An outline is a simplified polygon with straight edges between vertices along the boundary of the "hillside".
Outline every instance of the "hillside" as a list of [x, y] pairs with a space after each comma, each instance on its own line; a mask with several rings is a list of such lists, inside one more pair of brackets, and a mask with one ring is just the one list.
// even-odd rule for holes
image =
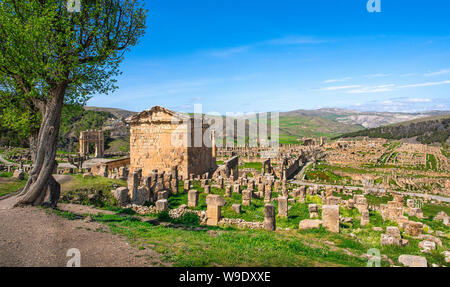
[[366, 136], [374, 138], [379, 138], [394, 139], [398, 140], [415, 138], [419, 142], [424, 144], [437, 143], [444, 143], [449, 139], [450, 133], [450, 113], [449, 115], [428, 117], [379, 127], [344, 134], [339, 137], [349, 137]]

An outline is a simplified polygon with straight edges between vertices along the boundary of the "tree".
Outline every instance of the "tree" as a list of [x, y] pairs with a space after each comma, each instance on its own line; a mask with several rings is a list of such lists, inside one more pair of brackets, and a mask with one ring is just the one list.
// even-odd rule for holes
[[0, 89], [1, 101], [15, 102], [17, 119], [27, 114], [38, 116], [39, 124], [34, 133], [30, 133], [31, 151], [33, 165], [27, 184], [17, 198], [16, 205], [32, 204], [37, 206], [45, 201], [54, 206], [59, 198], [59, 186], [52, 175], [56, 165], [55, 159], [62, 107], [65, 103], [82, 104], [93, 94], [112, 92], [116, 87], [114, 77], [120, 73], [119, 66], [126, 51], [136, 44], [145, 31], [146, 11], [143, 7], [143, 2], [136, 0], [82, 0], [80, 12], [75, 12], [66, 5], [74, 1], [56, 0], [41, 0], [37, 1], [27, 0], [0, 0]]
[[323, 150], [318, 146], [315, 146], [311, 145], [306, 148], [305, 152], [307, 160], [313, 162], [313, 171], [314, 169], [315, 171], [317, 162], [325, 157], [325, 154]]

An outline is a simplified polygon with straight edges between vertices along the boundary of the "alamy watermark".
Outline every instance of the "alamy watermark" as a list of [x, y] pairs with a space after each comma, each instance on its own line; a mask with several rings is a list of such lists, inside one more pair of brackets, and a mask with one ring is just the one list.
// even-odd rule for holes
[[375, 248], [372, 248], [367, 251], [367, 252], [368, 259], [366, 267], [380, 267], [381, 265], [381, 254], [379, 249]]
[[67, 257], [71, 257], [67, 262], [66, 267], [80, 267], [81, 265], [81, 252], [76, 248], [71, 248], [67, 250], [66, 255]]
[[71, 13], [79, 13], [81, 10], [81, 0], [67, 0], [67, 11]]
[[247, 113], [226, 112], [225, 116], [217, 112], [210, 112], [206, 114], [203, 111], [203, 106], [200, 104], [194, 104], [194, 112], [192, 116], [181, 117], [175, 116], [172, 119], [172, 124], [179, 126], [172, 134], [171, 140], [172, 146], [179, 147], [210, 147], [214, 146], [219, 148], [224, 147], [259, 147], [263, 149], [264, 156], [269, 157], [274, 157], [278, 154], [279, 142], [279, 112], [269, 112], [257, 113], [253, 112]]
[[373, 13], [375, 12], [380, 13], [381, 11], [381, 0], [368, 0], [367, 5], [367, 10], [369, 13]]

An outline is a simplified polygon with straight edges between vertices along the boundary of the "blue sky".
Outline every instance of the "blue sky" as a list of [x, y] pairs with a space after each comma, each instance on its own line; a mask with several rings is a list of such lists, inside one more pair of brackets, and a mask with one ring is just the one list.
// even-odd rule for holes
[[87, 105], [122, 108], [137, 111], [160, 105], [179, 111], [193, 112], [193, 104], [203, 104], [203, 112], [243, 112], [282, 111], [328, 107], [352, 108], [364, 110], [397, 111], [450, 110], [450, 1], [444, 0], [411, 1], [395, 0], [380, 0], [382, 13], [369, 13], [366, 8], [367, 0], [258, 0], [152, 0], [145, 1], [148, 9], [148, 30], [141, 42], [128, 53], [121, 67], [123, 73], [118, 79], [119, 90], [109, 95], [95, 95]]

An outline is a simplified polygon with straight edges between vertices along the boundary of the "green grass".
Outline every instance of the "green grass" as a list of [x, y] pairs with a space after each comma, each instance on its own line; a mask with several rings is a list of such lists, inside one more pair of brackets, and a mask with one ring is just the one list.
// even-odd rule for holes
[[429, 169], [434, 170], [438, 170], [438, 165], [435, 156], [432, 154], [427, 154], [426, 157], [426, 168]]
[[0, 172], [0, 177], [8, 178], [13, 176], [13, 172]]
[[0, 183], [0, 197], [17, 191], [22, 188], [25, 187], [27, 180], [25, 179], [26, 180], [18, 181], [6, 182]]
[[[73, 180], [65, 184], [61, 196], [61, 202], [70, 203], [74, 203], [86, 205], [93, 205], [97, 207], [107, 208], [116, 206], [117, 203], [112, 194], [111, 191], [121, 186], [125, 186], [127, 185], [126, 181], [115, 179], [111, 179], [98, 176], [86, 178], [83, 178], [81, 174], [75, 174]], [[88, 197], [93, 194], [97, 194], [93, 199]]]
[[262, 163], [260, 162], [245, 162], [241, 165], [239, 165], [239, 169], [249, 168], [258, 170], [259, 171], [263, 170], [262, 169]]
[[366, 261], [358, 256], [350, 256], [339, 250], [333, 251], [325, 244], [320, 242], [324, 239], [332, 240], [335, 236], [324, 230], [298, 232], [300, 231], [270, 232], [260, 230], [238, 229], [232, 228], [204, 227], [199, 230], [194, 230], [187, 228], [160, 225], [156, 226], [130, 218], [107, 215], [94, 218], [108, 225], [113, 233], [124, 235], [136, 246], [151, 246], [162, 255], [163, 259], [171, 263], [175, 266], [303, 266], [364, 266]]

